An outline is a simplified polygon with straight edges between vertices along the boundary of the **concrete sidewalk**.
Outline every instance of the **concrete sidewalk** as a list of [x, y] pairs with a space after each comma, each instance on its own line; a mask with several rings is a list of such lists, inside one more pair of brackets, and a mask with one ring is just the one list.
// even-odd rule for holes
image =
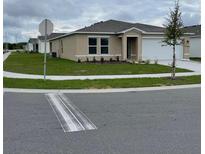
[[3, 56], [3, 61], [4, 61], [8, 58], [11, 53], [12, 52], [6, 52], [8, 53], [4, 53]]
[[[90, 79], [88, 80], [101, 79], [116, 79], [133, 78], [151, 78], [166, 77], [170, 77], [171, 75], [171, 73], [162, 73], [160, 74], [146, 74], [128, 75], [99, 75], [81, 76], [58, 76], [50, 75], [46, 76], [46, 79], [53, 80], [83, 80]], [[39, 75], [27, 74], [16, 73], [8, 72], [4, 71], [3, 74], [4, 77], [13, 78], [33, 79], [43, 79], [44, 77], [43, 75]], [[176, 76], [185, 76], [200, 75], [200, 73], [198, 72], [188, 72], [186, 73], [176, 73]]]

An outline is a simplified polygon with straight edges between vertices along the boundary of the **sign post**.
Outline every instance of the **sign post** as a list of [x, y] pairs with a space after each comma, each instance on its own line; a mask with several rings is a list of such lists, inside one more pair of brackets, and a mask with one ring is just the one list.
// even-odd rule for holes
[[44, 35], [44, 80], [46, 80], [46, 53], [47, 55], [46, 51], [47, 47], [46, 49], [47, 41], [47, 36], [51, 34], [53, 31], [53, 24], [50, 20], [46, 19], [45, 19], [40, 23], [39, 28], [39, 32], [40, 32], [43, 37]]

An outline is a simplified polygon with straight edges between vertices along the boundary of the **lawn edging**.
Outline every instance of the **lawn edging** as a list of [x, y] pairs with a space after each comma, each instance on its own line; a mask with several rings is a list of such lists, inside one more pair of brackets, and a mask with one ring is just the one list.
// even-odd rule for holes
[[187, 76], [179, 77], [178, 76], [176, 80], [171, 80], [171, 79], [167, 77], [155, 78], [146, 78], [116, 79], [110, 79], [90, 80], [59, 80], [61, 81], [48, 80], [44, 81], [43, 79], [22, 79], [4, 78], [3, 81], [4, 85], [3, 83], [4, 88], [14, 88], [35, 89], [101, 89], [122, 88], [127, 88], [148, 87], [157, 87], [170, 86], [179, 85], [196, 84], [200, 84], [201, 82], [201, 76], [199, 75], [196, 75], [192, 76]]

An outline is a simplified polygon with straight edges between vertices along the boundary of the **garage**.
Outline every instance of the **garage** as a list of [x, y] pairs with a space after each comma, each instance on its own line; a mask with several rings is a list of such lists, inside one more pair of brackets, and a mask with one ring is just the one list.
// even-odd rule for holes
[[190, 57], [201, 57], [201, 38], [199, 37], [194, 37], [190, 38]]
[[[145, 60], [149, 59], [150, 60], [168, 60], [172, 59], [173, 54], [172, 49], [172, 47], [168, 46], [161, 46], [163, 45], [162, 40], [162, 38], [143, 38], [142, 41], [142, 59]], [[176, 59], [183, 59], [183, 47], [180, 45], [176, 47]]]

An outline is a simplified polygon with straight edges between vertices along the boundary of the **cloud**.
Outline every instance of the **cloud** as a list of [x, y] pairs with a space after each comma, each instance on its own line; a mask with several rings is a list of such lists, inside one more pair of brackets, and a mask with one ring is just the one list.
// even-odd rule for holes
[[[111, 19], [114, 19], [132, 22], [139, 22], [161, 26], [164, 22], [164, 20], [168, 13], [170, 8], [172, 8], [175, 0], [145, 0], [141, 1], [133, 0], [109, 0], [105, 1], [99, 0], [51, 0], [8, 0], [4, 0], [4, 19], [3, 17], [4, 25], [4, 39], [15, 42], [17, 36], [19, 41], [27, 41], [29, 37], [35, 37], [39, 35], [38, 30], [38, 26], [41, 21], [45, 18], [49, 18], [54, 24], [54, 30], [57, 32], [69, 32], [92, 24], [99, 21]], [[201, 20], [200, 7], [200, 0], [180, 0], [181, 7], [182, 13], [183, 11], [182, 18], [185, 25], [200, 24]], [[8, 36], [5, 39], [5, 34]]]

